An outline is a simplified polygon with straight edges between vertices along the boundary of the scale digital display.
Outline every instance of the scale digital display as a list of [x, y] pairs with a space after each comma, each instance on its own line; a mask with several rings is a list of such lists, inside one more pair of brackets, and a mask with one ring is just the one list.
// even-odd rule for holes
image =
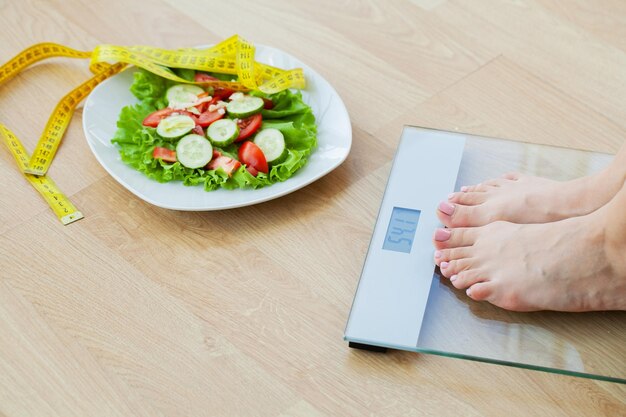
[[383, 245], [383, 249], [393, 251], [405, 253], [410, 253], [411, 251], [421, 211], [418, 210], [394, 207], [391, 216]]

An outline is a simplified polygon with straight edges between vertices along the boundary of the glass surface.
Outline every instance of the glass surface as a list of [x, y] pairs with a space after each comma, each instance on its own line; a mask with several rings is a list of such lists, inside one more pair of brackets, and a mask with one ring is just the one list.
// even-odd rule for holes
[[[517, 313], [504, 310], [485, 302], [475, 302], [453, 286], [435, 270], [424, 319], [416, 347], [416, 351], [598, 379], [626, 383], [626, 312], [610, 311], [606, 312], [576, 313], [545, 312]], [[610, 162], [612, 155], [467, 135], [466, 146], [455, 189], [459, 190], [461, 186], [475, 184], [511, 171], [516, 171], [561, 180], [565, 180], [597, 172]]]
[[406, 253], [410, 253], [413, 243], [421, 211], [418, 210], [394, 207], [390, 219], [382, 249]]

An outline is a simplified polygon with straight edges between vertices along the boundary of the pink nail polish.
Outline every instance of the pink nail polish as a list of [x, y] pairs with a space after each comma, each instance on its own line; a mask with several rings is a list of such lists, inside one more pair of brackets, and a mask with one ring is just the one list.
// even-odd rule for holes
[[439, 229], [436, 229], [435, 235], [434, 237], [436, 241], [445, 241], [449, 239], [451, 235], [451, 233], [449, 230], [441, 228], [437, 228]]
[[444, 269], [448, 267], [449, 263], [444, 261], [444, 262], [441, 263], [440, 266], [441, 269]]
[[440, 251], [435, 251], [434, 256], [437, 259], [441, 258], [442, 254], [442, 252]]
[[463, 186], [460, 188], [461, 192], [467, 192], [469, 188], [468, 186]]
[[457, 274], [453, 275], [450, 277], [450, 281], [453, 282], [457, 279], [457, 275], [455, 275]]
[[455, 193], [450, 193], [448, 196], [448, 200], [451, 200], [453, 197], [454, 199]]
[[471, 297], [471, 287], [467, 289], [466, 292], [467, 296]]
[[441, 202], [438, 207], [440, 211], [450, 216], [454, 213], [455, 207], [454, 205], [447, 202]]

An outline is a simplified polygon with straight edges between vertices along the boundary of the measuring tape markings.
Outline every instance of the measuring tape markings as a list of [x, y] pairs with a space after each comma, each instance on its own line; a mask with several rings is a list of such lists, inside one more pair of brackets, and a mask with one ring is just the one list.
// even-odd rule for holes
[[0, 68], [0, 84], [13, 77], [29, 66], [41, 60], [53, 57], [88, 58], [91, 56], [91, 52], [84, 52], [60, 45], [52, 43], [41, 43], [32, 46], [23, 51], [10, 60]]
[[198, 50], [170, 51], [155, 50], [148, 47], [142, 47], [138, 48], [132, 47], [131, 51], [141, 54], [155, 63], [167, 67], [182, 68], [213, 72], [219, 69], [224, 73], [231, 74], [236, 74], [237, 72], [235, 59], [230, 58], [207, 55], [205, 51]]
[[56, 106], [44, 129], [42, 136], [38, 142], [27, 167], [22, 170], [26, 173], [36, 175], [44, 175], [49, 168], [66, 131], [76, 106], [101, 82], [111, 76], [119, 72], [126, 67], [126, 64], [119, 63], [112, 65], [107, 65], [104, 70], [98, 73], [66, 95]]
[[[220, 43], [214, 47], [205, 50], [188, 48], [184, 49], [179, 49], [174, 51], [144, 46], [137, 46], [129, 47], [128, 49], [142, 54], [153, 61], [153, 62], [166, 67], [173, 67], [191, 69], [202, 71], [228, 73], [228, 74], [239, 75], [238, 70], [236, 51], [236, 42], [240, 42], [236, 35], [225, 42], [229, 44], [222, 47]], [[271, 80], [287, 72], [279, 68], [257, 62], [253, 60], [254, 53], [249, 59], [253, 63], [256, 82], [259, 85], [266, 81]], [[231, 84], [227, 85], [214, 85], [212, 86], [233, 87], [246, 87], [245, 90], [252, 87], [241, 86]]]
[[[92, 66], [98, 62], [115, 61], [125, 62], [145, 69], [164, 78], [181, 83], [196, 84], [233, 89], [239, 91], [249, 91], [257, 88], [266, 93], [275, 93], [288, 88], [305, 88], [305, 79], [302, 69], [298, 68], [287, 71], [254, 61], [255, 48], [249, 43], [239, 38], [237, 52], [234, 57], [220, 57], [210, 50], [187, 49], [171, 51], [143, 46], [129, 48], [112, 45], [100, 45], [96, 47], [92, 55]], [[203, 71], [214, 72], [238, 75], [240, 81], [210, 81], [199, 83], [186, 80], [174, 74], [168, 67], [193, 69]], [[231, 50], [227, 47], [216, 50]]]
[[[23, 173], [25, 177], [38, 192], [42, 195], [54, 212], [64, 225], [66, 225], [83, 218], [82, 214], [60, 190], [52, 180], [47, 175], [37, 176], [31, 174]], [[26, 168], [31, 159], [18, 138], [4, 125], [0, 122], [0, 136], [4, 137], [5, 143], [11, 152], [22, 171]]]
[[257, 83], [254, 72], [255, 67], [253, 63], [254, 63], [255, 48], [248, 42], [242, 39], [240, 39], [239, 47], [237, 51], [236, 58], [237, 73], [240, 81], [242, 84], [251, 89], [256, 89]]
[[[207, 85], [214, 87], [218, 87], [227, 88], [239, 91], [247, 91], [250, 89], [241, 83], [230, 81], [210, 81], [199, 83], [187, 80], [177, 76], [166, 66], [173, 66], [177, 65], [182, 68], [181, 60], [182, 55], [172, 52], [167, 55], [160, 55], [159, 59], [153, 58], [157, 55], [156, 53], [151, 56], [134, 51], [130, 48], [121, 47], [112, 45], [99, 45], [94, 50], [92, 57], [92, 65], [99, 62], [108, 61], [116, 61], [128, 63], [144, 69], [164, 78], [180, 83]], [[211, 71], [227, 73], [236, 73], [234, 61], [227, 59], [220, 59], [209, 57], [200, 64], [193, 67], [200, 67], [207, 71]]]
[[[203, 70], [210, 70], [205, 63], [207, 59], [212, 58], [232, 59], [234, 64], [234, 58], [238, 47], [239, 37], [236, 35], [223, 42], [207, 49], [187, 48], [183, 48], [175, 50], [168, 50], [146, 46], [134, 46], [128, 47], [128, 49], [143, 54], [158, 63], [165, 66], [171, 66], [173, 57], [176, 56], [180, 57], [180, 68], [185, 68]], [[231, 73], [235, 74], [236, 70], [233, 68]]]
[[259, 90], [267, 94], [274, 94], [289, 88], [303, 89], [306, 85], [306, 81], [302, 69], [297, 68], [297, 69], [290, 70], [283, 73], [264, 83], [257, 88]]

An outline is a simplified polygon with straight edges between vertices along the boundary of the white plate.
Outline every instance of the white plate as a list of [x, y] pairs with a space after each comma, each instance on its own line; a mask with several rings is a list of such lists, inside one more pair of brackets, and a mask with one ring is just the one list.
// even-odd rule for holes
[[220, 210], [251, 205], [277, 198], [299, 189], [322, 177], [340, 165], [346, 158], [350, 151], [352, 139], [351, 125], [346, 108], [338, 94], [328, 82], [308, 66], [290, 55], [275, 48], [256, 45], [256, 60], [280, 68], [303, 68], [307, 81], [307, 88], [302, 93], [304, 101], [311, 107], [316, 119], [318, 131], [318, 146], [311, 154], [306, 165], [287, 180], [258, 189], [245, 189], [205, 191], [202, 186], [185, 186], [179, 181], [160, 183], [145, 176], [122, 162], [117, 148], [110, 142], [116, 130], [116, 123], [122, 107], [136, 103], [137, 99], [129, 91], [133, 78], [133, 69], [127, 70], [108, 79], [95, 88], [86, 100], [83, 116], [83, 128], [89, 145], [96, 158], [109, 174], [132, 193], [149, 203], [167, 209], [194, 211]]

